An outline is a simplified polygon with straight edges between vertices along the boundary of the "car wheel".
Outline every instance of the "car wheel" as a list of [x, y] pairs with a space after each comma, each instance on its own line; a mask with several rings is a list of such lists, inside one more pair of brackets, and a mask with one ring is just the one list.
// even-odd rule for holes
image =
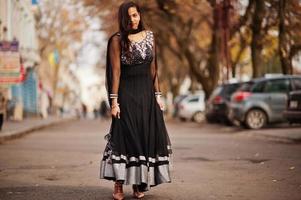
[[263, 111], [259, 109], [252, 109], [247, 113], [245, 121], [246, 126], [251, 129], [259, 129], [265, 126], [267, 121], [267, 117], [264, 111]]
[[205, 117], [203, 112], [196, 112], [193, 116], [193, 118], [192, 118], [194, 122], [195, 122], [199, 123], [204, 121]]

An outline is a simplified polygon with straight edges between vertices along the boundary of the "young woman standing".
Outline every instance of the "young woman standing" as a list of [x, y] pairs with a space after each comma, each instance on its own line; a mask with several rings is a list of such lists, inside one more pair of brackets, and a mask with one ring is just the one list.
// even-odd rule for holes
[[157, 70], [156, 47], [153, 32], [145, 29], [141, 18], [141, 13], [138, 5], [132, 2], [125, 2], [119, 8], [119, 31], [109, 38], [107, 52], [107, 65], [106, 72], [107, 86], [111, 108], [112, 120], [110, 131], [107, 136], [108, 142], [106, 146], [101, 164], [100, 174], [100, 178], [115, 181], [113, 196], [114, 199], [124, 199], [123, 189], [122, 188], [123, 184], [131, 184], [133, 188], [133, 194], [135, 198], [140, 198], [144, 197], [144, 192], [153, 186], [163, 183], [171, 182], [169, 166], [169, 162], [171, 153], [171, 147], [163, 116], [163, 105], [160, 99], [161, 94], [159, 84]]

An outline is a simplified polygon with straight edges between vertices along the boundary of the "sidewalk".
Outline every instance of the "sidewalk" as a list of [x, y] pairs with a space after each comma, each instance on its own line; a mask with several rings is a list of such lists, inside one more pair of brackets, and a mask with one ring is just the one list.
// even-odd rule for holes
[[2, 130], [0, 133], [0, 144], [7, 140], [8, 140], [20, 137], [26, 134], [46, 127], [73, 120], [76, 118], [72, 117], [63, 117], [51, 116], [46, 119], [42, 119], [37, 117], [35, 118], [31, 118], [23, 119], [25, 120], [19, 122], [17, 121], [5, 121], [3, 125]]

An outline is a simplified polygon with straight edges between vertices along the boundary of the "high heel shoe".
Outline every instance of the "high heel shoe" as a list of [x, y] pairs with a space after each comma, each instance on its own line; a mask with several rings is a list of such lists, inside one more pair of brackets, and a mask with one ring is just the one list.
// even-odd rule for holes
[[146, 195], [144, 193], [139, 191], [139, 189], [138, 185], [134, 185], [132, 186], [133, 190], [133, 197], [137, 199], [141, 199]]
[[116, 181], [114, 187], [113, 199], [116, 200], [124, 200], [123, 185], [121, 182]]

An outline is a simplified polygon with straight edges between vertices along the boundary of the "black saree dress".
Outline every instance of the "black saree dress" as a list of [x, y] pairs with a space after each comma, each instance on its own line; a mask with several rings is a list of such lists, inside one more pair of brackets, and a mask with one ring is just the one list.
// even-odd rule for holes
[[108, 93], [118, 93], [118, 102], [120, 105], [120, 119], [116, 118], [112, 118], [110, 132], [105, 136], [108, 141], [104, 151], [100, 169], [100, 178], [104, 179], [121, 181], [125, 184], [134, 184], [139, 185], [141, 191], [146, 191], [151, 187], [163, 183], [171, 182], [170, 173], [170, 165], [171, 147], [170, 140], [165, 125], [162, 111], [156, 100], [155, 92], [159, 92], [154, 34], [147, 30], [145, 38], [138, 42], [131, 42], [129, 49], [130, 55], [125, 55], [125, 52], [121, 49], [119, 32], [115, 34], [109, 39], [107, 53], [107, 68], [106, 73]]

